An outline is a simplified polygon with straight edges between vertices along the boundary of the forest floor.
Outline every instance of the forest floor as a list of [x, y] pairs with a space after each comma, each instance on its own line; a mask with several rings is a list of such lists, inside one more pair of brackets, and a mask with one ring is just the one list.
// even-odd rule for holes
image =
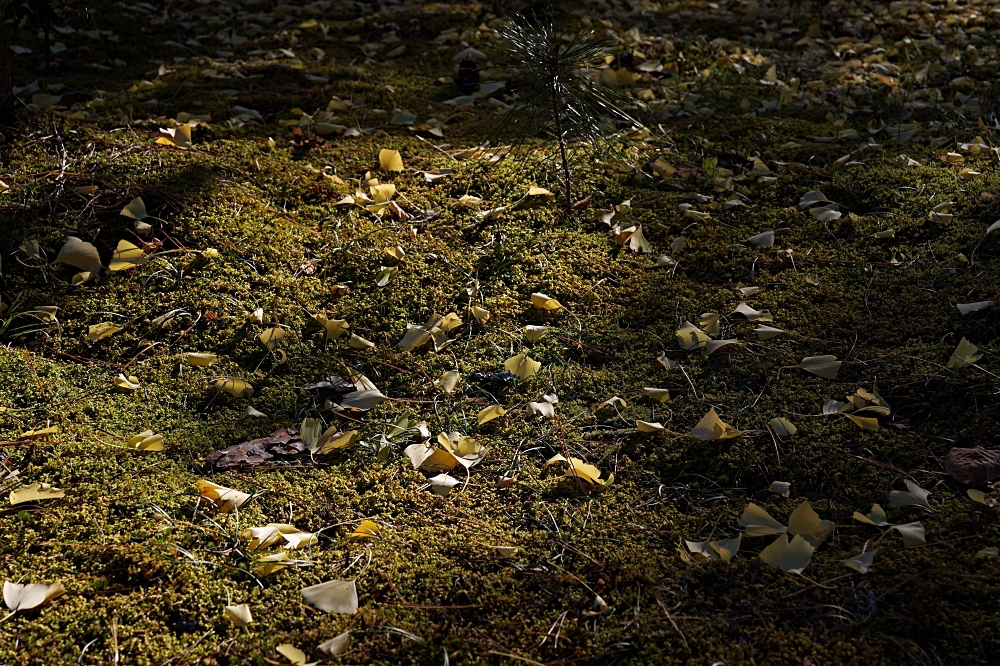
[[[292, 662], [462, 664], [996, 664], [1000, 653], [1000, 522], [988, 486], [970, 494], [943, 470], [950, 446], [991, 446], [1000, 427], [997, 316], [1000, 234], [987, 234], [998, 213], [996, 35], [1000, 5], [991, 2], [795, 3], [582, 0], [557, 10], [560, 28], [613, 31], [621, 48], [591, 74], [644, 104], [625, 164], [595, 161], [574, 145], [574, 210], [567, 215], [551, 146], [540, 140], [530, 159], [485, 168], [471, 152], [511, 98], [507, 87], [456, 100], [457, 52], [482, 49], [481, 82], [509, 80], [490, 60], [489, 43], [506, 3], [296, 3], [154, 0], [133, 5], [104, 2], [60, 22], [47, 69], [41, 40], [29, 26], [14, 36], [18, 119], [1, 128], [0, 319], [0, 580], [62, 586], [65, 593], [0, 623], [0, 664], [283, 664]], [[275, 456], [220, 470], [205, 462], [212, 452], [301, 424], [307, 417], [346, 435], [333, 452]], [[454, 431], [476, 466], [457, 465], [450, 495], [403, 450]], [[301, 589], [336, 579], [356, 582], [357, 613], [327, 613]], [[52, 262], [70, 235], [95, 246], [105, 267], [77, 286], [81, 267]], [[454, 312], [462, 323], [410, 352], [399, 346], [407, 327]], [[300, 548], [252, 547], [244, 531], [272, 523], [294, 525]], [[203, 479], [253, 496], [228, 514], [198, 493]], [[689, 434], [712, 408], [739, 436], [699, 439]], [[386, 399], [367, 410], [340, 408], [344, 395], [373, 384]], [[505, 361], [523, 353], [541, 364], [524, 382], [503, 375]], [[395, 185], [394, 207], [363, 202], [374, 180]], [[599, 481], [569, 476], [556, 454], [597, 466]], [[767, 529], [738, 522], [752, 502], [782, 525]], [[828, 355], [843, 363], [818, 376], [798, 367], [803, 358]], [[128, 439], [145, 431], [163, 435], [162, 450], [138, 450]], [[974, 365], [949, 363], [962, 338], [979, 348]], [[786, 523], [800, 551], [771, 559]], [[38, 500], [7, 495], [36, 483], [60, 489]], [[223, 609], [245, 604], [254, 622], [240, 629]], [[327, 341], [322, 318], [347, 321], [347, 334]], [[857, 520], [876, 503], [887, 512], [881, 527]], [[148, 214], [141, 224], [121, 214], [138, 196]], [[403, 170], [383, 169], [381, 151], [399, 151]], [[531, 304], [538, 292], [560, 303], [554, 310]], [[482, 424], [478, 415], [493, 404], [506, 413]], [[638, 224], [652, 252], [627, 232]], [[532, 185], [557, 195], [525, 196]]]

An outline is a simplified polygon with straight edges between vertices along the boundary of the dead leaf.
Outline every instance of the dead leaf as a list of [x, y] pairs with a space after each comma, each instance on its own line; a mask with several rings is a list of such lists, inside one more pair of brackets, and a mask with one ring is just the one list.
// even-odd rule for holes
[[395, 172], [399, 172], [404, 170], [403, 160], [399, 151], [387, 149], [381, 149], [379, 155], [379, 161], [382, 168], [387, 171]]
[[33, 609], [65, 593], [65, 589], [59, 581], [52, 584], [31, 584], [23, 585], [11, 582], [5, 580], [3, 590], [4, 604], [12, 611], [20, 611]]
[[702, 441], [708, 441], [721, 440], [739, 437], [742, 433], [731, 426], [721, 421], [713, 407], [698, 423], [689, 434], [690, 435]]
[[[95, 246], [74, 236], [68, 236], [66, 242], [60, 250], [54, 262], [66, 264], [87, 272], [98, 273], [102, 267], [101, 259]], [[39, 250], [35, 249], [35, 257], [40, 258]], [[34, 241], [25, 241], [26, 244]]]
[[787, 534], [783, 533], [759, 554], [759, 558], [767, 564], [788, 573], [800, 574], [808, 565], [815, 548], [806, 539], [797, 535], [789, 542]]
[[54, 499], [65, 497], [65, 493], [63, 491], [45, 483], [36, 483], [10, 491], [9, 500], [11, 505], [15, 505], [23, 503]]

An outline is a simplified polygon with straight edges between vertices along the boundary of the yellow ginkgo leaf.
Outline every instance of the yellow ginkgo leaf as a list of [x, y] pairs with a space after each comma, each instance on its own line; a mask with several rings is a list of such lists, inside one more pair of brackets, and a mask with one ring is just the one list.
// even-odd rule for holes
[[774, 542], [761, 551], [759, 558], [767, 564], [788, 573], [800, 574], [808, 566], [815, 547], [801, 536], [796, 536], [789, 542], [787, 534], [781, 533]]
[[9, 499], [11, 505], [16, 505], [22, 503], [61, 498], [66, 495], [63, 491], [45, 483], [35, 483], [10, 492]]
[[479, 425], [482, 425], [505, 414], [506, 410], [500, 405], [491, 405], [478, 412], [477, 418]]
[[774, 493], [786, 497], [790, 497], [790, 491], [791, 483], [783, 481], [775, 481], [770, 484], [769, 490]]
[[327, 613], [354, 614], [358, 609], [358, 599], [355, 580], [333, 580], [304, 588], [301, 591], [304, 603]]
[[899, 532], [903, 540], [904, 548], [911, 548], [921, 546], [926, 544], [925, 528], [920, 521], [910, 523], [899, 525], [895, 525], [890, 528]]
[[782, 439], [793, 436], [797, 433], [797, 428], [787, 419], [783, 417], [777, 417], [770, 420], [770, 425], [775, 434]]
[[350, 631], [345, 631], [317, 646], [318, 650], [329, 656], [338, 656], [347, 652], [351, 645], [352, 636]]
[[746, 508], [738, 521], [739, 525], [745, 528], [744, 535], [749, 537], [779, 534], [786, 532], [787, 528], [774, 519], [768, 512], [754, 503], [750, 503]]
[[262, 577], [271, 575], [284, 569], [293, 564], [286, 551], [280, 551], [280, 552], [263, 556], [256, 560], [251, 568], [251, 572], [256, 575]]
[[5, 581], [3, 588], [3, 594], [4, 604], [12, 611], [31, 610], [65, 593], [65, 589], [59, 581], [50, 585], [42, 584], [31, 584], [23, 585], [11, 582]]
[[432, 446], [424, 443], [417, 443], [404, 448], [404, 453], [410, 460], [414, 468], [428, 473], [443, 472], [450, 470], [460, 463], [458, 458], [450, 451]]
[[379, 161], [382, 168], [387, 171], [398, 172], [405, 170], [401, 155], [398, 150], [381, 149], [379, 155]]
[[866, 574], [872, 565], [874, 556], [878, 551], [876, 550], [872, 550], [860, 554], [846, 560], [842, 560], [843, 564], [862, 574]]
[[866, 515], [856, 512], [853, 513], [853, 518], [860, 522], [881, 527], [887, 527], [891, 525], [887, 520], [886, 514], [883, 508], [878, 504], [874, 504], [870, 512]]
[[173, 128], [160, 128], [161, 135], [156, 142], [157, 144], [171, 146], [185, 150], [191, 148], [193, 145], [191, 137], [191, 127], [190, 123], [185, 123]]
[[975, 502], [991, 507], [996, 505], [996, 500], [992, 499], [988, 499], [986, 494], [984, 491], [972, 488], [967, 488], [967, 495]]
[[668, 389], [652, 388], [646, 387], [642, 389], [644, 394], [657, 402], [664, 403], [670, 400], [670, 394]]
[[[68, 236], [66, 242], [62, 247], [54, 261], [78, 268], [82, 271], [96, 273], [100, 271], [102, 264], [97, 250], [95, 246], [74, 236]], [[35, 243], [36, 255], [41, 251], [37, 249], [37, 243]], [[34, 241], [25, 241], [26, 244]]]
[[702, 441], [723, 440], [738, 437], [742, 433], [729, 425], [721, 421], [713, 407], [698, 423], [689, 434], [694, 437]]
[[506, 370], [518, 376], [522, 382], [535, 376], [541, 367], [541, 363], [532, 359], [528, 356], [522, 353], [510, 358], [505, 361], [504, 366]]
[[[94, 272], [90, 271], [83, 271], [73, 275], [71, 279], [71, 284], [74, 286], [81, 286], [93, 280], [96, 276]], [[0, 306], [0, 313], [4, 309]]]
[[650, 422], [639, 420], [636, 421], [636, 426], [639, 432], [650, 433], [663, 431], [664, 427], [663, 424], [658, 422]]
[[282, 339], [286, 336], [286, 332], [280, 326], [274, 326], [263, 331], [259, 336], [260, 340], [268, 350], [273, 351], [275, 350]]
[[126, 376], [122, 373], [119, 373], [113, 380], [114, 385], [118, 388], [125, 391], [134, 391], [141, 387], [141, 385], [137, 377], [133, 376]]
[[356, 334], [351, 334], [348, 343], [351, 348], [358, 349], [370, 349], [376, 346], [374, 343]]
[[474, 318], [481, 324], [485, 324], [489, 320], [491, 313], [487, 310], [481, 307], [477, 306], [472, 306], [470, 310]]
[[212, 386], [237, 398], [254, 393], [253, 386], [243, 379], [235, 378], [219, 378], [209, 381]]
[[754, 330], [760, 340], [764, 341], [772, 339], [781, 335], [786, 334], [784, 330], [773, 327], [762, 325], [758, 325]]
[[563, 307], [557, 300], [543, 293], [535, 292], [530, 295], [530, 302], [535, 309], [540, 309], [550, 311], [556, 310]]
[[907, 491], [893, 490], [889, 492], [888, 503], [889, 508], [893, 508], [907, 506], [919, 506], [927, 509], [931, 509], [929, 502], [929, 496], [931, 492], [923, 488], [908, 479], [904, 479]]
[[449, 395], [454, 392], [461, 377], [459, 370], [451, 370], [443, 373], [439, 379], [434, 381], [434, 386], [444, 393]]
[[378, 536], [380, 529], [378, 525], [373, 521], [365, 518], [354, 530], [348, 537], [352, 539], [369, 538], [374, 538]]
[[810, 502], [805, 501], [796, 508], [789, 517], [787, 533], [801, 536], [811, 543], [814, 547], [818, 547], [835, 528], [835, 523], [828, 520], [822, 520], [812, 507]]
[[164, 438], [162, 434], [154, 434], [152, 430], [148, 430], [132, 437], [127, 440], [127, 444], [129, 448], [141, 451], [164, 451], [163, 442]]
[[720, 334], [720, 327], [719, 325], [720, 315], [713, 313], [703, 313], [699, 321], [699, 325], [705, 333], [711, 336], [716, 336]]
[[139, 221], [145, 219], [148, 215], [144, 201], [141, 197], [136, 197], [122, 209], [120, 216], [127, 217]]
[[239, 628], [245, 627], [253, 622], [252, 614], [247, 603], [234, 606], [224, 606], [224, 615], [233, 625]]
[[820, 355], [822, 356], [804, 357], [797, 367], [817, 376], [828, 379], [835, 379], [843, 362], [838, 360], [832, 355]]
[[121, 330], [120, 328], [109, 322], [104, 322], [90, 326], [88, 332], [88, 339], [93, 343], [106, 338]]
[[689, 322], [685, 322], [683, 326], [676, 331], [676, 336], [680, 347], [686, 351], [692, 351], [706, 347], [710, 339], [706, 333]]
[[185, 354], [185, 360], [189, 365], [201, 367], [209, 367], [218, 361], [219, 357], [213, 353], [202, 353], [190, 352]]
[[568, 461], [569, 466], [566, 472], [567, 477], [579, 478], [584, 480], [593, 485], [602, 485], [606, 482], [600, 479], [602, 473], [597, 467], [578, 458], [570, 457]]
[[457, 459], [459, 463], [468, 468], [473, 466], [482, 460], [486, 452], [483, 446], [473, 438], [456, 432], [450, 433], [439, 433], [437, 440], [445, 450], [453, 454]]
[[877, 418], [857, 416], [853, 414], [845, 414], [844, 416], [851, 421], [864, 430], [875, 431], [879, 430], [879, 424]]
[[537, 186], [529, 186], [527, 194], [528, 197], [553, 197], [554, 193], [544, 188]]
[[355, 443], [360, 440], [360, 434], [355, 430], [342, 433], [337, 433], [328, 437], [324, 436], [320, 442], [319, 454], [327, 454], [333, 451], [350, 447]]
[[525, 336], [529, 342], [535, 342], [542, 338], [550, 331], [552, 327], [541, 325], [526, 325], [524, 330]]
[[28, 430], [21, 434], [20, 439], [34, 439], [47, 437], [47, 436], [58, 433], [59, 429], [58, 426], [50, 426], [42, 429]]
[[963, 337], [947, 363], [947, 367], [951, 369], [959, 369], [964, 368], [976, 363], [981, 359], [982, 355], [978, 353], [978, 347], [970, 342], [964, 337]]
[[133, 268], [139, 265], [143, 258], [143, 250], [137, 246], [125, 240], [120, 240], [112, 255], [112, 259], [109, 265], [109, 270], [114, 272]]
[[209, 501], [216, 505], [221, 513], [229, 513], [243, 506], [251, 497], [251, 495], [204, 480], [198, 480], [197, 485], [200, 497]]
[[337, 339], [344, 335], [349, 329], [349, 325], [346, 320], [329, 319], [325, 313], [318, 313], [313, 315], [313, 319], [319, 323], [323, 327], [326, 340]]

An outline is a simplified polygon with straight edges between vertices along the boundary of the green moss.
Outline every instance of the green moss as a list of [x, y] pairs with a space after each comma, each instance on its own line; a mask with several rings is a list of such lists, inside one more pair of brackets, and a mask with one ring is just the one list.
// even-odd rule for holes
[[[0, 664], [106, 663], [118, 649], [122, 663], [265, 664], [284, 641], [306, 649], [348, 629], [356, 639], [348, 663], [503, 663], [515, 659], [639, 663], [985, 663], [999, 645], [997, 562], [973, 557], [1000, 537], [994, 510], [971, 503], [938, 464], [950, 445], [989, 443], [998, 427], [993, 371], [944, 369], [958, 338], [970, 337], [990, 359], [997, 338], [993, 310], [959, 318], [954, 304], [997, 298], [995, 239], [982, 234], [996, 210], [979, 192], [997, 192], [1000, 180], [987, 155], [966, 159], [984, 175], [971, 186], [920, 144], [904, 148], [920, 167], [899, 166], [896, 145], [873, 151], [809, 140], [838, 131], [813, 110], [749, 119], [737, 107], [741, 94], [763, 101], [770, 93], [743, 77], [710, 70], [703, 93], [716, 116], [686, 119], [637, 148], [638, 163], [656, 153], [673, 163], [700, 164], [707, 155], [736, 170], [758, 152], [767, 163], [801, 161], [808, 169], [780, 171], [774, 188], [743, 182], [701, 207], [715, 222], [695, 224], [678, 209], [691, 191], [711, 192], [705, 180], [655, 181], [613, 165], [580, 163], [576, 189], [604, 208], [632, 198], [635, 218], [659, 255], [682, 233], [688, 241], [675, 270], [652, 269], [650, 259], [619, 248], [586, 207], [570, 218], [546, 201], [485, 222], [457, 199], [480, 195], [484, 208], [512, 204], [531, 183], [558, 189], [559, 180], [542, 159], [490, 169], [449, 160], [405, 129], [387, 125], [371, 136], [294, 150], [276, 121], [325, 107], [331, 95], [364, 100], [345, 123], [380, 127], [395, 106], [426, 116], [454, 91], [433, 81], [450, 73], [451, 46], [439, 53], [430, 41], [445, 27], [473, 27], [479, 6], [453, 5], [444, 13], [423, 12], [407, 45], [414, 59], [343, 69], [352, 47], [300, 29], [296, 37], [304, 71], [276, 64], [244, 70], [264, 78], [207, 79], [204, 62], [171, 63], [174, 51], [154, 45], [154, 57], [177, 69], [149, 91], [129, 89], [149, 68], [147, 20], [109, 13], [127, 65], [111, 83], [64, 60], [56, 65], [78, 90], [110, 90], [87, 124], [27, 113], [4, 154], [11, 207], [0, 242], [3, 302], [59, 306], [58, 323], [0, 348], [0, 446], [26, 483], [46, 482], [66, 490], [66, 499], [0, 510], [0, 579], [63, 582], [68, 594], [38, 610], [14, 615], [0, 632]], [[341, 426], [361, 429], [365, 443], [341, 454], [249, 471], [210, 473], [203, 460], [210, 452], [296, 424], [323, 406], [303, 385], [349, 368], [362, 371], [393, 399]], [[767, 540], [747, 539], [734, 562], [684, 561], [676, 550], [683, 541], [736, 535], [738, 515], [753, 500], [781, 520], [804, 498], [838, 526], [800, 579], [770, 569], [755, 557]], [[65, 284], [75, 268], [28, 268], [15, 251], [24, 239], [37, 239], [52, 257], [68, 233], [95, 242], [106, 265], [119, 239], [137, 241], [117, 211], [139, 194], [161, 223], [166, 254], [78, 289]], [[396, 442], [388, 462], [374, 457], [380, 435], [404, 408], [427, 420], [431, 430], [472, 433], [491, 450], [461, 490], [444, 499], [427, 492]], [[675, 329], [705, 312], [730, 313], [741, 300], [738, 284], [762, 285], [753, 307], [769, 310], [789, 336], [759, 343], [749, 323], [726, 315], [723, 336], [743, 343], [728, 355], [679, 352]], [[257, 580], [241, 529], [283, 521], [323, 535], [303, 565]], [[933, 489], [934, 514], [894, 508], [893, 522], [924, 521], [930, 545], [917, 550], [850, 519], [900, 486], [904, 473]], [[444, 351], [403, 352], [397, 345], [408, 324], [454, 310], [468, 320], [469, 292], [476, 278], [489, 323], [467, 325]], [[491, 372], [522, 350], [544, 364], [538, 378], [520, 385], [464, 384], [456, 397], [439, 396], [427, 381], [445, 371]], [[845, 419], [820, 416], [822, 402], [874, 386], [893, 405], [879, 432], [864, 432]], [[356, 616], [325, 616], [299, 603], [302, 586], [356, 575], [362, 608]], [[583, 457], [616, 479], [604, 493], [573, 496], [542, 464], [557, 452]], [[370, 172], [395, 184], [409, 222], [335, 204]], [[259, 495], [237, 516], [210, 516], [192, 508], [199, 477]], [[154, 146], [156, 119], [183, 112], [212, 114], [190, 153]], [[286, 328], [287, 365], [276, 369], [247, 316], [257, 307]], [[325, 309], [378, 346], [369, 352], [322, 340], [310, 313]], [[464, 147], [479, 139], [493, 112], [481, 106], [447, 116], [446, 141]], [[789, 207], [816, 188], [856, 215], [824, 225]], [[699, 442], [684, 436], [711, 406], [745, 435], [725, 442]], [[428, 185], [419, 172], [377, 173], [379, 149], [399, 149], [409, 169], [455, 168], [455, 175]], [[791, 368], [804, 356], [830, 353], [845, 361], [833, 383]], [[527, 421], [523, 403], [551, 390], [559, 395], [556, 421]], [[206, 381], [214, 376], [246, 376], [256, 388], [250, 399], [218, 394]], [[165, 434], [164, 454], [124, 450], [124, 439], [147, 428]], [[865, 547], [879, 549], [871, 574], [846, 576], [843, 560]], [[250, 603], [256, 623], [240, 632], [221, 615], [225, 603]], [[271, 124], [226, 127], [234, 103], [259, 110]], [[792, 259], [747, 244], [746, 238], [772, 228]], [[676, 39], [707, 72], [713, 59], [682, 25]], [[365, 517], [383, 528], [371, 545], [342, 540]], [[952, 199], [960, 213], [948, 226], [927, 220], [929, 206]], [[765, 426], [778, 415], [798, 425], [798, 436], [776, 443]], [[208, 370], [180, 364], [186, 351], [219, 352], [222, 361]], [[493, 399], [508, 405], [509, 416], [480, 427], [475, 414]], [[567, 307], [550, 315], [530, 308], [528, 296], [546, 291]], [[87, 341], [88, 327], [104, 320], [124, 328], [96, 345]], [[638, 390], [645, 386], [669, 387], [674, 399], [654, 409]], [[378, 40], [381, 29], [346, 16], [340, 30]], [[534, 344], [522, 338], [525, 324], [550, 324], [555, 330]], [[20, 433], [50, 424], [60, 427], [50, 440], [24, 442]], [[141, 389], [123, 394], [111, 382], [120, 371], [140, 379]], [[383, 289], [373, 284], [380, 267], [399, 264], [399, 274]], [[697, 28], [708, 38], [732, 34], [727, 24], [709, 21]], [[636, 433], [636, 419], [664, 422], [662, 435]], [[773, 480], [792, 481], [792, 500], [766, 492]], [[863, 164], [836, 169], [826, 166], [852, 149]], [[155, 33], [159, 41], [188, 39], [173, 23]], [[174, 309], [185, 313], [153, 332], [150, 321]], [[655, 360], [664, 350], [685, 369], [668, 372]], [[91, 200], [68, 191], [93, 182], [102, 188]], [[720, 203], [739, 193], [751, 205], [726, 211]], [[595, 406], [615, 394], [628, 404], [599, 412]], [[265, 37], [252, 48], [286, 48], [283, 38]], [[517, 545], [515, 558], [501, 559], [491, 545]], [[217, 248], [221, 258], [203, 263], [195, 252]], [[65, 181], [54, 180], [64, 153], [70, 162]], [[400, 263], [384, 253], [398, 244], [407, 252]], [[508, 490], [495, 487], [505, 474], [519, 477]], [[611, 610], [591, 615], [596, 594]], [[886, 227], [897, 231], [892, 241], [872, 238]], [[329, 165], [346, 185], [320, 174]], [[248, 404], [269, 416], [246, 418]], [[941, 125], [963, 136], [979, 130]]]

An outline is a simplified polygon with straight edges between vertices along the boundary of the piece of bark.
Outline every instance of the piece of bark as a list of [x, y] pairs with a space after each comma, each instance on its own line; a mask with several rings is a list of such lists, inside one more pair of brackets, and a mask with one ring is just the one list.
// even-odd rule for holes
[[973, 487], [980, 487], [1000, 477], [1000, 451], [988, 450], [981, 447], [967, 448], [954, 447], [949, 450], [944, 461], [944, 467], [947, 473], [961, 483]]
[[298, 430], [294, 428], [283, 428], [267, 436], [231, 446], [208, 455], [206, 459], [209, 465], [219, 470], [237, 467], [254, 467], [279, 456], [290, 456], [304, 452], [308, 448], [299, 436]]

